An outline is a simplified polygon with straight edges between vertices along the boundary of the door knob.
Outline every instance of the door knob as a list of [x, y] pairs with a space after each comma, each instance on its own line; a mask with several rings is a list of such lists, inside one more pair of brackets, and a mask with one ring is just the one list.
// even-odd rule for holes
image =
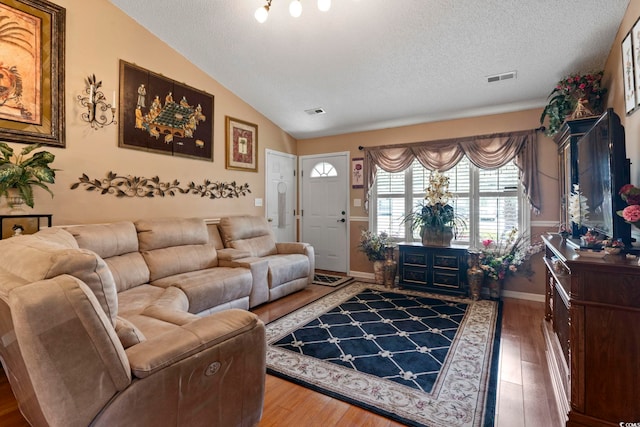
[[272, 218], [268, 218], [267, 221], [269, 222], [273, 222], [273, 219]]
[[342, 219], [337, 220], [337, 222], [341, 222], [344, 223], [346, 221], [343, 217]]

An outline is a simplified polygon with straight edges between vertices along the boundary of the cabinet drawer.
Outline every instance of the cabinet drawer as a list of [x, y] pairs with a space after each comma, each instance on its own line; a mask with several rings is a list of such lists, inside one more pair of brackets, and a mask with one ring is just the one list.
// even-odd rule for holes
[[401, 280], [405, 282], [415, 283], [420, 284], [427, 284], [427, 276], [425, 268], [416, 268], [410, 267], [405, 265], [404, 270], [403, 268]]
[[459, 277], [457, 271], [438, 269], [434, 268], [432, 271], [432, 282], [434, 286], [454, 287], [455, 288], [459, 287]]
[[407, 265], [407, 264], [414, 265], [427, 266], [427, 253], [423, 251], [406, 251], [404, 254], [404, 264]]
[[433, 259], [433, 266], [436, 267], [450, 268], [453, 269], [458, 270], [460, 266], [459, 263], [459, 257], [455, 256], [439, 254], [434, 254]]

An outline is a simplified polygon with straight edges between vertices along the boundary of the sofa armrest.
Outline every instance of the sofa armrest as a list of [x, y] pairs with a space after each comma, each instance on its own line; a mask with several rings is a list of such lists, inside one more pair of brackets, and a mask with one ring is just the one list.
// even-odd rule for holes
[[255, 314], [240, 309], [230, 309], [207, 316], [182, 326], [179, 330], [175, 330], [126, 349], [132, 373], [135, 377], [144, 378], [164, 368], [187, 358], [192, 355], [231, 339], [257, 327], [261, 327], [262, 323]]
[[279, 254], [289, 254], [293, 253], [302, 254], [307, 256], [309, 260], [309, 271], [308, 284], [312, 284], [315, 272], [315, 255], [314, 248], [311, 244], [302, 242], [283, 242], [281, 243], [276, 243], [276, 249]]
[[218, 260], [231, 261], [239, 259], [251, 257], [251, 253], [247, 251], [231, 248], [226, 248], [222, 249], [217, 249]]
[[252, 276], [252, 289], [249, 298], [249, 306], [252, 308], [258, 305], [269, 301], [270, 295], [268, 281], [268, 261], [265, 259], [257, 257], [249, 257], [245, 258], [239, 259], [233, 261], [219, 260], [219, 266], [224, 267], [240, 267], [250, 269]]
[[278, 254], [305, 254], [307, 247], [312, 246], [308, 243], [300, 242], [281, 242], [276, 244], [276, 249]]

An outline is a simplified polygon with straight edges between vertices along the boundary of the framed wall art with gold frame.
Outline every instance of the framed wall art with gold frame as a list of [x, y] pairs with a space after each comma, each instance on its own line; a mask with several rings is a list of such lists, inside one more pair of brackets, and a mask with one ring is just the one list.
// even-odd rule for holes
[[0, 50], [2, 54], [0, 65], [0, 86], [7, 88], [0, 93], [0, 138], [4, 141], [65, 147], [64, 122], [65, 111], [64, 106], [64, 75], [65, 29], [66, 9], [44, 0], [0, 0]]
[[226, 116], [226, 156], [225, 167], [229, 169], [258, 172], [258, 125], [241, 120]]

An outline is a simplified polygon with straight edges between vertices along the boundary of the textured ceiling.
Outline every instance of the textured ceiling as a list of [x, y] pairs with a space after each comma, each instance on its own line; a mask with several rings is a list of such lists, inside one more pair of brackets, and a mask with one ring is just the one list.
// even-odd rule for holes
[[[262, 25], [254, 19], [254, 10], [265, 4], [265, 0], [109, 0], [114, 4], [292, 136], [301, 139], [455, 118], [513, 111], [542, 106], [556, 82], [569, 73], [602, 70], [629, 0], [392, 0], [334, 0], [329, 12], [318, 12], [315, 0], [302, 0], [302, 17], [294, 18], [288, 14], [288, 0], [273, 0], [269, 19]], [[487, 76], [511, 71], [517, 71], [516, 79], [487, 84]], [[325, 109], [327, 114], [310, 116], [303, 111], [318, 107]], [[184, 76], [170, 76], [178, 80], [189, 80]]]

